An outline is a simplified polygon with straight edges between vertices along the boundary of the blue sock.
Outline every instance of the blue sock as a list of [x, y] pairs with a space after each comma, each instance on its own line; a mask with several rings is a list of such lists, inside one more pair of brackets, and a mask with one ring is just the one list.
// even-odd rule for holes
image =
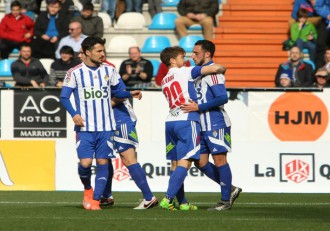
[[103, 193], [106, 185], [107, 183], [107, 179], [109, 174], [108, 171], [108, 165], [110, 164], [101, 165], [97, 164], [96, 174], [95, 181], [94, 195], [93, 198], [95, 200], [100, 200]]
[[[176, 195], [177, 199], [179, 204], [187, 203], [187, 201], [185, 197], [184, 184], [185, 183], [183, 183]], [[170, 171], [171, 176], [173, 172], [174, 171]]]
[[220, 179], [221, 194], [222, 194], [221, 200], [225, 201], [229, 201], [230, 199], [231, 190], [232, 182], [232, 175], [230, 167], [228, 163], [224, 165], [219, 167], [218, 166], [218, 170], [220, 175], [219, 179]]
[[112, 196], [112, 183], [114, 170], [113, 169], [112, 161], [110, 160], [109, 159], [110, 164], [109, 162], [108, 169], [109, 173], [106, 185], [104, 190], [103, 195], [104, 198], [108, 198]]
[[145, 200], [149, 201], [152, 199], [153, 195], [150, 189], [147, 181], [145, 172], [144, 171], [141, 167], [139, 163], [135, 163], [137, 164], [133, 164], [127, 167], [131, 176], [135, 183], [141, 191]]
[[209, 162], [204, 166], [199, 169], [208, 177], [212, 180], [219, 184], [220, 184], [219, 173], [218, 169], [213, 163]]
[[91, 187], [91, 169], [90, 167], [86, 168], [85, 168], [81, 165], [79, 163], [78, 168], [78, 173], [82, 183], [84, 185], [84, 189], [90, 189]]
[[171, 174], [167, 191], [166, 196], [168, 199], [173, 200], [174, 198], [177, 194], [181, 186], [182, 188], [183, 184], [183, 183], [187, 175], [187, 169], [181, 166], [177, 166], [173, 173]]

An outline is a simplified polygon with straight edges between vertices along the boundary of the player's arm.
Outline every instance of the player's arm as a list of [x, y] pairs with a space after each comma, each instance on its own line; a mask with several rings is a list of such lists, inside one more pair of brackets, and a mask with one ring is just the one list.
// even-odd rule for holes
[[81, 127], [84, 127], [84, 123], [85, 121], [76, 111], [73, 107], [70, 101], [70, 97], [73, 91], [73, 88], [72, 88], [64, 86], [63, 85], [60, 97], [60, 101], [61, 103], [71, 116], [73, 119], [74, 124]]
[[226, 67], [223, 66], [219, 64], [212, 64], [214, 65], [202, 66], [195, 66], [191, 71], [192, 78], [194, 79], [200, 76], [212, 74], [216, 73], [217, 74], [224, 74], [226, 71]]
[[228, 98], [227, 94], [225, 95], [221, 95], [205, 103], [199, 104], [198, 104], [192, 100], [189, 100], [189, 103], [185, 103], [181, 105], [181, 109], [186, 113], [194, 111], [206, 111], [220, 106], [227, 103], [228, 102]]
[[142, 92], [140, 90], [128, 91], [120, 89], [119, 84], [116, 85], [111, 87], [112, 96], [120, 99], [131, 98], [136, 98], [140, 100], [142, 97]]

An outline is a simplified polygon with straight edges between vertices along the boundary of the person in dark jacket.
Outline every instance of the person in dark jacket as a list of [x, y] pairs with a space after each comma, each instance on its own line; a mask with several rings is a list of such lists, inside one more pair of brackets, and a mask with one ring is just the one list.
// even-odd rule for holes
[[104, 29], [103, 24], [103, 19], [96, 15], [94, 15], [94, 5], [91, 3], [86, 3], [83, 7], [82, 12], [81, 10], [81, 15], [77, 16], [76, 16], [72, 19], [73, 23], [75, 21], [79, 21], [82, 26], [82, 33], [89, 36], [102, 38], [103, 36]]
[[20, 57], [16, 61], [12, 63], [11, 68], [12, 75], [17, 87], [28, 87], [41, 88], [45, 87], [48, 83], [49, 79], [47, 72], [39, 60], [31, 57], [31, 46], [28, 44], [23, 44], [20, 49]]
[[282, 87], [280, 81], [281, 74], [289, 70], [292, 72], [292, 87], [312, 87], [315, 80], [313, 76], [313, 67], [309, 64], [303, 61], [301, 57], [302, 57], [302, 52], [297, 46], [293, 46], [290, 50], [290, 60], [279, 65], [278, 71], [277, 71], [275, 79], [275, 83], [276, 87]]
[[47, 0], [47, 12], [41, 12], [36, 21], [35, 26], [35, 37], [32, 42], [32, 49], [33, 53], [32, 56], [36, 58], [50, 58], [55, 59], [55, 52], [59, 42], [62, 38], [68, 34], [68, 28], [69, 20], [66, 14], [60, 12], [61, 6], [59, 0]]
[[82, 62], [74, 58], [74, 52], [71, 46], [63, 46], [60, 50], [60, 54], [61, 58], [56, 60], [51, 64], [50, 75], [49, 85], [58, 87], [62, 87], [64, 78], [65, 78], [66, 72], [73, 67], [74, 67]]
[[208, 40], [212, 40], [213, 36], [213, 28], [216, 23], [216, 15], [219, 10], [219, 5], [218, 0], [202, 0], [204, 1], [196, 0], [181, 0], [176, 8], [181, 16], [175, 20], [176, 30], [178, 34], [179, 38], [181, 38], [187, 35], [187, 28], [194, 24], [199, 24], [202, 26], [203, 30], [204, 39]]
[[34, 23], [31, 18], [25, 15], [20, 13], [21, 9], [21, 4], [17, 1], [13, 1], [11, 4], [11, 13], [5, 15], [5, 17], [1, 20], [0, 27], [0, 49], [1, 59], [7, 59], [14, 48], [18, 48], [24, 43], [29, 43], [33, 36]]

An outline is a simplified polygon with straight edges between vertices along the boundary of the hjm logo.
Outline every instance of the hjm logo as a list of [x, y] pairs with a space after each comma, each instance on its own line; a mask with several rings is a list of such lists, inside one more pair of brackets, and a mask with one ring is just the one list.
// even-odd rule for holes
[[3, 159], [1, 151], [0, 152], [0, 180], [4, 185], [9, 186], [13, 186], [14, 184], [11, 180], [9, 176], [8, 171], [6, 167], [5, 163]]
[[113, 160], [112, 163], [114, 167], [114, 173], [113, 178], [117, 180], [118, 181], [122, 181], [128, 178], [130, 178], [130, 175], [128, 170], [124, 165], [120, 158], [117, 158]]

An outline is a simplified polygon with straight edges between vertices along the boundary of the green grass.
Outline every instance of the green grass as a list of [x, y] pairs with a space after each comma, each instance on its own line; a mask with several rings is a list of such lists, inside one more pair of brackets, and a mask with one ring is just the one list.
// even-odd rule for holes
[[[242, 193], [230, 211], [214, 212], [206, 211], [212, 206], [219, 200], [219, 195], [215, 193], [186, 193], [189, 201], [199, 206], [199, 211], [165, 211], [158, 207], [153, 209], [136, 211], [131, 208], [138, 205], [138, 201], [141, 197], [141, 193], [125, 192], [114, 192], [115, 205], [99, 211], [85, 211], [81, 204], [82, 192], [35, 192], [13, 191], [0, 191], [0, 230], [80, 230], [100, 231], [98, 230], [116, 231], [121, 230], [126, 231], [153, 230], [157, 231], [178, 230], [202, 231], [215, 230], [223, 231], [228, 230], [232, 231], [243, 230], [263, 231], [282, 230], [314, 230], [321, 231], [330, 230], [330, 194], [268, 194]], [[155, 193], [160, 201], [165, 193]]]

